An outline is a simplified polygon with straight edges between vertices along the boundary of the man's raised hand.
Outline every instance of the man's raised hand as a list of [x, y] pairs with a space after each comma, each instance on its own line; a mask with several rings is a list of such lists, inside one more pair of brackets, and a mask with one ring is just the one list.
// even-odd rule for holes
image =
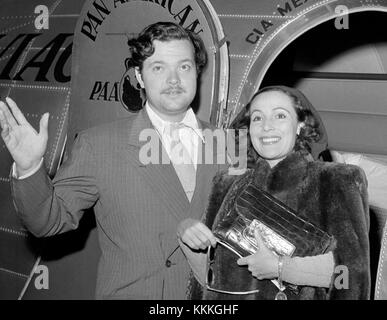
[[39, 133], [31, 126], [13, 100], [7, 97], [6, 102], [0, 101], [0, 117], [1, 135], [8, 149], [16, 164], [16, 170], [19, 177], [37, 167], [46, 150], [48, 137], [48, 124], [49, 114], [45, 113], [40, 120], [40, 126]]

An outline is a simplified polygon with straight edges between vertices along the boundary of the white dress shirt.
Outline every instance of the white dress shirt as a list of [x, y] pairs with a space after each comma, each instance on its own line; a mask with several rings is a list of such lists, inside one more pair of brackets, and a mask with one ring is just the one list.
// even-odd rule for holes
[[[199, 143], [204, 140], [202, 131], [199, 127], [199, 125], [193, 110], [189, 108], [181, 122], [182, 126], [179, 130], [179, 137], [182, 143], [186, 149], [191, 159], [193, 165], [197, 170], [198, 156], [198, 151]], [[153, 125], [157, 131], [160, 137], [164, 147], [169, 157], [171, 158], [171, 135], [170, 128], [171, 122], [161, 119], [153, 109], [149, 105], [146, 101], [145, 108], [147, 113]]]

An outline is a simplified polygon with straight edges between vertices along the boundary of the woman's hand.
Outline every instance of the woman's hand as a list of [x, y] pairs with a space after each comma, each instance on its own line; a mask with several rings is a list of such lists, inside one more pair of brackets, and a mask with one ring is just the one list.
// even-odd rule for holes
[[265, 245], [262, 238], [257, 230], [255, 230], [255, 237], [257, 240], [259, 248], [255, 253], [249, 256], [241, 258], [237, 261], [238, 265], [247, 265], [249, 270], [253, 276], [260, 280], [278, 278], [278, 257], [269, 249]]
[[45, 112], [40, 121], [40, 132], [38, 133], [25, 118], [23, 114], [12, 99], [6, 97], [6, 101], [10, 109], [7, 106], [3, 101], [0, 101], [0, 118], [1, 134], [6, 146], [14, 160], [16, 164], [16, 171], [19, 176], [28, 172], [37, 167], [46, 150], [48, 138], [48, 121], [49, 115]]
[[216, 238], [208, 227], [198, 220], [187, 218], [181, 222], [178, 226], [177, 234], [181, 241], [191, 248], [196, 250], [201, 249], [206, 249], [209, 245], [216, 246]]

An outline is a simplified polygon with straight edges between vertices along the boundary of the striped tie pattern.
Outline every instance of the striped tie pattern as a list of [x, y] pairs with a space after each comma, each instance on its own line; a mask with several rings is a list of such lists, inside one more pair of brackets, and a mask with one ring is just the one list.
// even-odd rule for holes
[[173, 165], [177, 175], [183, 187], [189, 201], [191, 201], [195, 189], [196, 181], [196, 170], [190, 155], [188, 151], [183, 144], [180, 137], [180, 131], [185, 125], [177, 123], [172, 123], [170, 126], [171, 149], [170, 155], [171, 161]]

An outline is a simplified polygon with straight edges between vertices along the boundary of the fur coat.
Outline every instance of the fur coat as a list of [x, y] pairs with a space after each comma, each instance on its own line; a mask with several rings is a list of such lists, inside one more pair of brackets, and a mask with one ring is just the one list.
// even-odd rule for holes
[[[219, 173], [214, 179], [214, 183], [205, 217], [205, 223], [211, 229], [226, 212], [225, 207], [232, 205], [247, 182], [254, 181], [257, 186], [266, 191], [296, 211], [298, 215], [319, 227], [334, 237], [337, 242], [333, 251], [335, 263], [335, 273], [333, 274], [330, 288], [321, 288], [302, 286], [285, 289], [289, 299], [370, 299], [370, 267], [368, 234], [369, 230], [369, 220], [366, 179], [362, 170], [356, 166], [314, 161], [306, 151], [299, 151], [291, 154], [272, 168], [265, 160], [259, 159], [253, 168], [248, 169], [243, 175], [229, 175], [227, 171]], [[222, 246], [218, 245], [215, 250], [213, 269], [214, 283], [218, 286], [235, 291], [246, 291], [258, 288], [260, 292], [247, 295], [233, 295], [214, 292], [201, 287], [194, 279], [191, 288], [191, 299], [273, 299], [278, 290], [270, 280], [256, 280], [245, 267], [238, 266], [236, 262], [238, 257]], [[336, 266], [346, 266], [348, 270], [348, 283], [345, 278], [346, 272]]]

